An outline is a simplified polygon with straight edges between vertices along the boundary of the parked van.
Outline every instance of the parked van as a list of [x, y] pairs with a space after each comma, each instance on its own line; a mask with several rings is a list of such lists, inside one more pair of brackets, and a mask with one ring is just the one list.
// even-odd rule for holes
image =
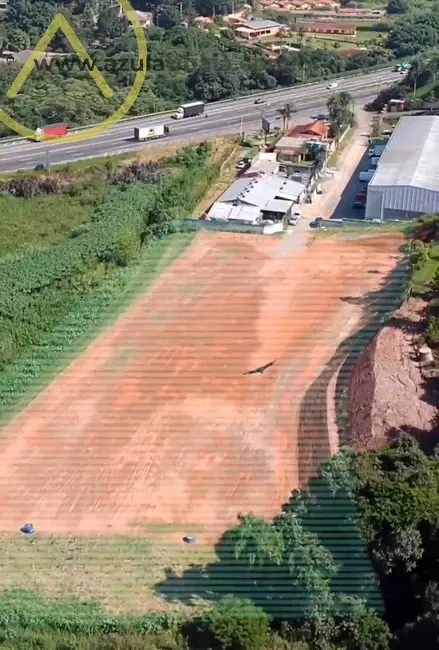
[[371, 169], [369, 170], [360, 172], [358, 179], [361, 182], [369, 182], [372, 178], [376, 170], [375, 169]]
[[301, 210], [300, 206], [296, 205], [294, 205], [290, 216], [288, 220], [288, 224], [291, 225], [296, 225], [301, 218], [302, 216]]

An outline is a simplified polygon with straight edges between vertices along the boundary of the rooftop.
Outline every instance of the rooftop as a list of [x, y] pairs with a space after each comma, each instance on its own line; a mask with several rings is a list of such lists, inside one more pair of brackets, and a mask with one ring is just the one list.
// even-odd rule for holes
[[355, 32], [357, 28], [357, 26], [353, 24], [348, 24], [343, 21], [337, 22], [319, 21], [321, 22], [303, 21], [297, 21], [294, 25], [295, 30], [305, 29], [309, 29], [318, 31], [327, 30], [337, 30]]
[[268, 174], [264, 174], [256, 178], [242, 178], [235, 181], [219, 198], [217, 204], [232, 203], [243, 203], [263, 209], [272, 200], [278, 198], [289, 200], [296, 200], [306, 189], [304, 185], [298, 182], [289, 180]]
[[399, 120], [380, 159], [377, 169], [370, 183], [370, 187], [395, 186], [409, 186], [422, 188], [430, 190], [439, 190], [439, 158], [437, 154], [439, 147], [439, 116], [405, 116]]
[[307, 124], [297, 125], [288, 130], [287, 135], [291, 137], [296, 137], [302, 135], [307, 135], [311, 134], [316, 137], [325, 138], [328, 136], [329, 129], [329, 125], [324, 123], [320, 121], [316, 121]]
[[258, 207], [246, 205], [240, 205], [236, 206], [229, 203], [224, 203], [217, 201], [210, 210], [208, 214], [208, 219], [223, 220], [237, 220], [252, 224], [257, 224], [260, 220], [260, 210]]
[[250, 29], [260, 30], [261, 29], [268, 29], [286, 27], [280, 23], [270, 20], [256, 19], [254, 20], [241, 20], [240, 23], [241, 26]]
[[279, 139], [275, 146], [275, 150], [282, 150], [286, 149], [291, 150], [295, 153], [300, 150], [303, 150], [309, 137], [304, 135], [300, 136], [284, 136]]
[[275, 173], [278, 167], [278, 161], [277, 163], [276, 153], [272, 153], [260, 152], [255, 158], [252, 163], [251, 167], [249, 168], [248, 172], [262, 172]]

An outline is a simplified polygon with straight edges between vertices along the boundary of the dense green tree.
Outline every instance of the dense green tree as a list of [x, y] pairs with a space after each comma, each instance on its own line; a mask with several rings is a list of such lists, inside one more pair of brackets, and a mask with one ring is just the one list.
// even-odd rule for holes
[[207, 612], [201, 620], [201, 624], [211, 636], [217, 646], [223, 650], [253, 650], [258, 649], [263, 650], [267, 645], [270, 627], [270, 617], [261, 609], [257, 607], [250, 601], [229, 596], [220, 600], [211, 611]]
[[330, 96], [327, 103], [329, 117], [335, 131], [336, 140], [338, 140], [344, 129], [352, 124], [354, 113], [354, 104], [352, 96], [348, 92], [342, 91], [343, 92], [336, 93]]
[[387, 10], [388, 14], [403, 14], [407, 12], [410, 4], [410, 0], [390, 0], [387, 5]]

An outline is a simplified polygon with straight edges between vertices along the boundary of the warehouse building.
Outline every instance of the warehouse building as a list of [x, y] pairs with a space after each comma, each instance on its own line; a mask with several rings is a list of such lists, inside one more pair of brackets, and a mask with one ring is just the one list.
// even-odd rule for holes
[[294, 205], [302, 201], [306, 190], [305, 186], [298, 182], [284, 179], [270, 174], [260, 173], [257, 177], [241, 178], [232, 183], [213, 205], [205, 217], [209, 220], [223, 220], [247, 222], [254, 225], [262, 223], [266, 220], [282, 221], [289, 218], [294, 210]]
[[399, 120], [378, 163], [377, 168], [368, 186], [365, 220], [393, 220], [414, 219], [424, 214], [439, 213], [439, 120], [438, 116], [405, 116]]

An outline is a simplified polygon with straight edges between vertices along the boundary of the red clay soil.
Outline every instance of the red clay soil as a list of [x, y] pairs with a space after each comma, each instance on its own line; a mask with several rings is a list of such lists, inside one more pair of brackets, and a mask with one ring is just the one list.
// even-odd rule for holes
[[[326, 391], [338, 364], [329, 363], [341, 341], [357, 328], [365, 307], [340, 299], [348, 295], [360, 297], [380, 286], [396, 262], [394, 254], [402, 242], [398, 234], [357, 240], [322, 237], [300, 251], [279, 250], [279, 241], [252, 235], [199, 232], [191, 248], [143, 295], [3, 431], [0, 447], [0, 530], [16, 530], [28, 520], [40, 531], [58, 533], [139, 533], [138, 524], [175, 524], [173, 535], [196, 533], [200, 542], [211, 541], [235, 522], [238, 512], [250, 512], [271, 518], [321, 456], [329, 453]], [[276, 359], [277, 363], [261, 375], [242, 374]], [[317, 391], [307, 392], [317, 382]]]
[[437, 414], [437, 405], [428, 396], [413, 343], [419, 338], [421, 315], [426, 305], [420, 300], [410, 299], [394, 316], [387, 326], [382, 328], [372, 343], [364, 352], [351, 375], [349, 385], [349, 435], [352, 446], [357, 449], [371, 449], [388, 442], [401, 427], [413, 428], [425, 432], [433, 431]]

